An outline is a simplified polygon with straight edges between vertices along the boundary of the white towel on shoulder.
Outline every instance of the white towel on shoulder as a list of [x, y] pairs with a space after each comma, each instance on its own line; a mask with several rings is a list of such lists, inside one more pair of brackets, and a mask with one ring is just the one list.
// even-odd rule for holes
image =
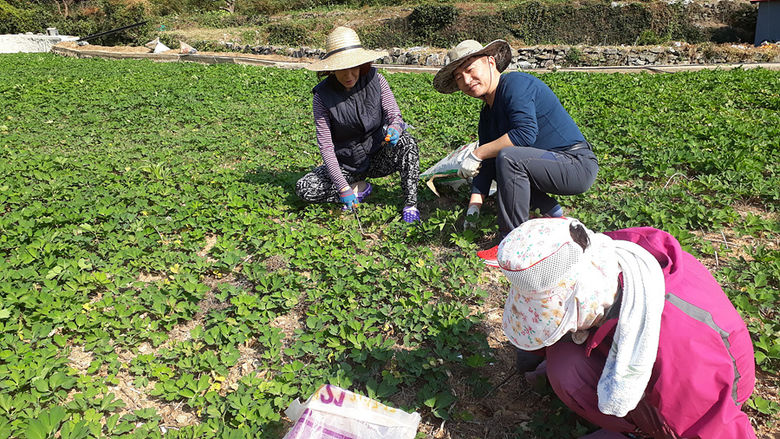
[[599, 410], [604, 414], [623, 417], [636, 406], [643, 396], [651, 375], [658, 349], [661, 318], [665, 301], [665, 282], [662, 270], [656, 259], [645, 249], [630, 241], [615, 240], [618, 261], [623, 274], [623, 286], [622, 301], [617, 325], [608, 357], [597, 388]]

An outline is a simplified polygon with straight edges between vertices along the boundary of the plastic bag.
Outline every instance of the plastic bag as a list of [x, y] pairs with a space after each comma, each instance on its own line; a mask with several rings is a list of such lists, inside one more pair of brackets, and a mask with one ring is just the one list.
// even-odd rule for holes
[[164, 44], [160, 42], [161, 43], [158, 43], [153, 52], [154, 53], [161, 53], [166, 52], [172, 50]]
[[155, 39], [145, 44], [144, 46], [152, 50], [153, 53], [160, 53], [165, 52], [171, 50], [171, 49], [167, 47], [167, 46], [160, 42], [159, 38], [155, 38]]
[[473, 142], [462, 146], [449, 154], [427, 170], [420, 174], [420, 180], [426, 181], [426, 185], [438, 196], [440, 196], [434, 184], [434, 179], [439, 183], [443, 183], [456, 188], [466, 182], [466, 181], [457, 174], [459, 168], [462, 161], [472, 152], [478, 147], [478, 142]]
[[284, 413], [296, 423], [283, 439], [414, 439], [420, 420], [420, 415], [416, 412], [411, 414], [382, 404], [372, 399], [335, 386], [323, 385], [304, 404], [295, 399]]
[[180, 41], [180, 51], [178, 51], [182, 54], [196, 54], [197, 50], [183, 41]]
[[[461, 163], [465, 158], [479, 146], [478, 142], [473, 142], [462, 146], [455, 150], [428, 169], [419, 175], [419, 179], [425, 181], [428, 188], [430, 189], [438, 196], [440, 196], [434, 184], [434, 179], [438, 183], [447, 185], [456, 189], [461, 185], [467, 182], [457, 174]], [[494, 180], [488, 193], [491, 195], [496, 192], [496, 184]]]
[[155, 49], [155, 48], [160, 42], [159, 38], [155, 38], [155, 39], [143, 45], [152, 51]]

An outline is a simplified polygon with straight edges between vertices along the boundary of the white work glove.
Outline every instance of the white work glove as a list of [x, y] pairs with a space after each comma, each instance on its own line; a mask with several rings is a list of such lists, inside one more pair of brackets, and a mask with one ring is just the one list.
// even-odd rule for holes
[[476, 222], [480, 215], [481, 204], [469, 204], [467, 210], [464, 221], [463, 226], [464, 230], [476, 228]]
[[458, 174], [461, 178], [467, 179], [475, 176], [479, 173], [479, 168], [481, 165], [482, 160], [476, 157], [473, 151], [461, 162]]

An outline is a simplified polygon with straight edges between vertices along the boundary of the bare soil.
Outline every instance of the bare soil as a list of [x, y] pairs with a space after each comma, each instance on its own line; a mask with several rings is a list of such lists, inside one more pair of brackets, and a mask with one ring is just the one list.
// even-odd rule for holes
[[56, 44], [58, 46], [76, 50], [86, 50], [103, 52], [122, 53], [152, 53], [152, 50], [143, 46], [107, 46], [93, 45], [89, 44], [84, 46], [79, 46], [77, 42], [73, 41], [67, 41]]
[[[493, 363], [480, 369], [491, 389], [485, 396], [475, 397], [467, 384], [470, 378], [461, 371], [453, 370], [448, 381], [457, 400], [450, 408], [450, 414], [457, 420], [443, 421], [428, 415], [422, 420], [419, 430], [431, 439], [513, 438], [522, 436], [535, 412], [549, 410], [552, 397], [545, 392], [539, 392], [539, 383], [531, 384], [524, 376], [514, 373], [515, 350], [505, 337], [501, 325], [502, 313], [508, 284], [499, 270], [486, 268], [478, 286], [489, 293], [483, 304], [471, 307], [473, 313], [484, 318], [477, 329], [484, 334], [495, 358]], [[162, 418], [161, 424], [166, 428], [179, 428], [200, 423], [198, 416], [181, 403], [169, 403], [149, 395], [154, 382], [140, 388], [134, 386], [135, 379], [124, 366], [116, 376], [117, 384], [108, 386], [108, 390], [127, 404], [117, 412], [123, 414], [144, 408], [154, 408]], [[208, 278], [203, 281], [213, 288], [199, 304], [201, 310], [192, 320], [176, 326], [169, 332], [169, 340], [156, 349], [144, 342], [135, 353], [117, 350], [120, 361], [127, 366], [137, 354], [156, 354], [159, 350], [188, 339], [190, 330], [201, 323], [208, 311], [227, 306], [214, 300], [213, 289], [220, 283], [240, 283], [233, 274], [220, 279]], [[245, 376], [254, 373], [262, 377], [270, 371], [259, 370], [259, 353], [251, 339], [239, 347], [242, 356], [221, 383], [219, 393], [223, 395], [237, 388], [238, 381]], [[299, 306], [287, 313], [278, 317], [271, 324], [285, 332], [285, 344], [291, 340], [296, 330], [303, 327], [304, 312]], [[780, 427], [767, 416], [746, 409], [754, 424], [758, 437], [762, 439], [775, 439], [780, 437]], [[755, 394], [779, 403], [780, 379], [776, 376], [758, 373]], [[725, 239], [732, 248], [758, 244], [753, 237], [739, 237], [734, 230], [726, 230], [722, 233], [701, 234], [702, 238], [716, 241]], [[92, 360], [92, 354], [75, 345], [69, 355], [70, 365], [80, 374], [85, 374]], [[418, 389], [405, 389], [390, 398], [392, 405], [407, 406], [414, 402]], [[270, 258], [264, 262], [269, 269], [278, 269], [287, 266], [283, 258]], [[210, 235], [199, 256], [206, 257], [218, 238]], [[769, 215], [755, 207], [743, 206], [739, 211], [759, 215]], [[759, 242], [765, 245], [778, 246], [778, 236]], [[139, 279], [145, 282], [161, 280], [155, 276], [139, 275]], [[737, 256], [742, 253], [730, 253], [721, 259], [720, 263]], [[453, 200], [440, 199], [442, 204]], [[97, 373], [106, 376], [105, 369]], [[716, 270], [717, 264], [709, 268]]]
[[[60, 42], [55, 47], [61, 47], [79, 52], [103, 52], [107, 54], [152, 54], [153, 51], [143, 46], [107, 46], [93, 45], [79, 46], [74, 42]], [[275, 54], [267, 55], [263, 55], [247, 53], [225, 52], [198, 51], [197, 55], [221, 57], [234, 57], [286, 63], [297, 63], [303, 66], [311, 62], [311, 60], [291, 57]], [[179, 49], [172, 49], [159, 55], [175, 55], [179, 54]]]

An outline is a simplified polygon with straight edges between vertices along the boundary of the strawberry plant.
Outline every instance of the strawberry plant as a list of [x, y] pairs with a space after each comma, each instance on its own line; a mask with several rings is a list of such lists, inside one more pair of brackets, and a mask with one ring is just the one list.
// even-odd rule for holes
[[[483, 267], [473, 252], [496, 233], [489, 204], [475, 231], [461, 231], [464, 188], [438, 199], [421, 186], [422, 225], [410, 227], [400, 221], [397, 207], [403, 199], [397, 175], [376, 180], [374, 194], [360, 207], [363, 235], [353, 217], [330, 205], [305, 205], [293, 193], [295, 181], [321, 161], [314, 138], [310, 88], [318, 82], [311, 72], [231, 65], [161, 64], [139, 61], [76, 60], [37, 54], [0, 56], [0, 378], [0, 437], [282, 437], [283, 411], [294, 398], [304, 398], [327, 382], [421, 413], [427, 423], [455, 425], [474, 416], [459, 403], [470, 395], [454, 391], [452, 375], [465, 378], [467, 393], [488, 395], [487, 373], [502, 364], [488, 343], [482, 306], [490, 299]], [[717, 259], [713, 272], [747, 322], [754, 340], [758, 369], [775, 377], [780, 363], [778, 220], [780, 139], [780, 74], [760, 69], [651, 75], [592, 75], [561, 73], [543, 75], [596, 149], [602, 167], [594, 187], [585, 194], [560, 199], [568, 213], [599, 231], [644, 224], [668, 230], [699, 257]], [[428, 74], [387, 74], [406, 121], [419, 141], [423, 169], [457, 146], [474, 140], [480, 103], [461, 94], [441, 95], [433, 91]], [[570, 415], [553, 405], [533, 417], [528, 425], [536, 435], [560, 435], [541, 424]], [[777, 412], [777, 404], [763, 396], [752, 399], [751, 414], [759, 424]], [[136, 409], [115, 388], [129, 382], [156, 406]], [[197, 420], [180, 426], [166, 414], [173, 407]], [[706, 238], [723, 232], [740, 239], [732, 243]]]

